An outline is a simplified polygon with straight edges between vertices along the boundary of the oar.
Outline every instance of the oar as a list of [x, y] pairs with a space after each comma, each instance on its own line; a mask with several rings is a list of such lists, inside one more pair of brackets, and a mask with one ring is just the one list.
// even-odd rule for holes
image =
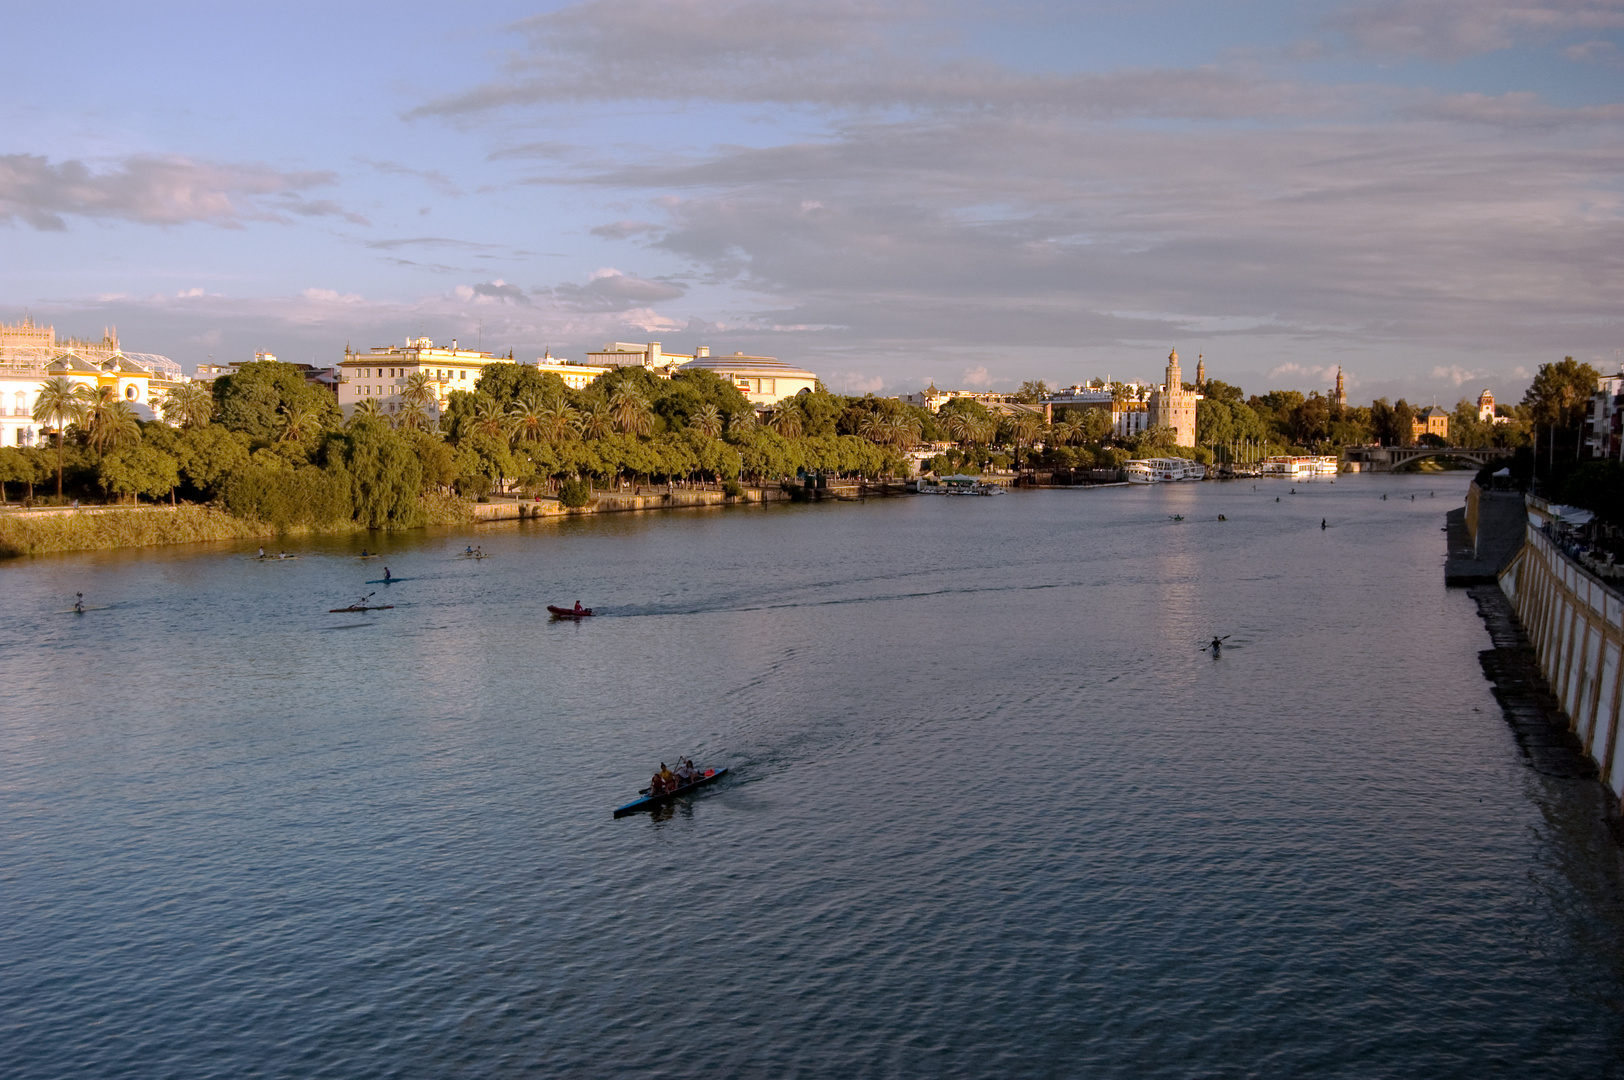
[[[1213, 647], [1213, 643], [1209, 642], [1198, 649], [1198, 651], [1208, 651]], [[1220, 644], [1224, 641], [1227, 641], [1230, 635], [1226, 635], [1215, 640]]]

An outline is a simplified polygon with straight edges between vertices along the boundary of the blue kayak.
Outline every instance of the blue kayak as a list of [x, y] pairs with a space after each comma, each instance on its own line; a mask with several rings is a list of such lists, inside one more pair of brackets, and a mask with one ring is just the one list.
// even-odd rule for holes
[[687, 794], [695, 789], [715, 783], [724, 777], [728, 772], [727, 767], [709, 773], [700, 779], [688, 784], [680, 786], [672, 791], [658, 795], [650, 795], [614, 810], [613, 817], [618, 818], [668, 803]]
[[364, 583], [371, 584], [391, 584], [407, 580], [405, 577], [390, 577], [392, 578], [371, 580]]

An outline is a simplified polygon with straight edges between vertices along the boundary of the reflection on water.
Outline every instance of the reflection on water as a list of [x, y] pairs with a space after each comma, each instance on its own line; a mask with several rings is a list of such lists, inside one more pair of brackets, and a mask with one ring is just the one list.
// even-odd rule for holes
[[[1468, 597], [1442, 589], [1440, 528], [1465, 479], [1356, 477], [1325, 485], [1219, 484], [608, 517], [481, 528], [486, 560], [459, 559], [467, 530], [298, 542], [299, 561], [258, 563], [242, 545], [92, 554], [4, 565], [8, 618], [0, 629], [0, 874], [8, 917], [0, 926], [0, 1053], [10, 1075], [448, 1076], [652, 1074], [922, 1076], [1612, 1076], [1624, 1058], [1619, 854], [1599, 820], [1600, 791], [1524, 769], [1475, 660], [1488, 642]], [[648, 814], [612, 819], [660, 762], [680, 755], [736, 769], [723, 784]], [[378, 547], [395, 576], [386, 612], [327, 614], [372, 587]], [[603, 616], [552, 622], [545, 607], [579, 600]], [[79, 589], [103, 611], [55, 615]]]

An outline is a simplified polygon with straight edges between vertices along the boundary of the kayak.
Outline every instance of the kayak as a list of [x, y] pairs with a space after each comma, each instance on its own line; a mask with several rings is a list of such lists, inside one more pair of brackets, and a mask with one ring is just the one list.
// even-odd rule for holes
[[384, 584], [386, 585], [408, 580], [406, 577], [390, 577], [392, 578], [370, 580], [365, 582], [367, 584]]
[[547, 605], [547, 610], [556, 617], [565, 618], [580, 618], [594, 615], [593, 609], [588, 608], [577, 611], [571, 608], [563, 608], [551, 605]]
[[347, 607], [336, 609], [329, 609], [329, 613], [346, 613], [361, 612], [377, 610], [386, 610], [393, 609], [394, 605], [378, 605], [374, 606], [364, 605], [353, 605]]
[[670, 802], [698, 788], [712, 784], [724, 777], [728, 772], [727, 767], [713, 771], [707, 770], [706, 775], [695, 781], [659, 795], [650, 795], [614, 810], [613, 817], [618, 818]]

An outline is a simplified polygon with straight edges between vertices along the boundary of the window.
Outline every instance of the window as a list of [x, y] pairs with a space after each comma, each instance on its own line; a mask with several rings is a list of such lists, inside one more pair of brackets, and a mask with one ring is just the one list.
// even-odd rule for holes
[[138, 395], [137, 387], [133, 384], [126, 386], [125, 397], [129, 400], [136, 400]]

